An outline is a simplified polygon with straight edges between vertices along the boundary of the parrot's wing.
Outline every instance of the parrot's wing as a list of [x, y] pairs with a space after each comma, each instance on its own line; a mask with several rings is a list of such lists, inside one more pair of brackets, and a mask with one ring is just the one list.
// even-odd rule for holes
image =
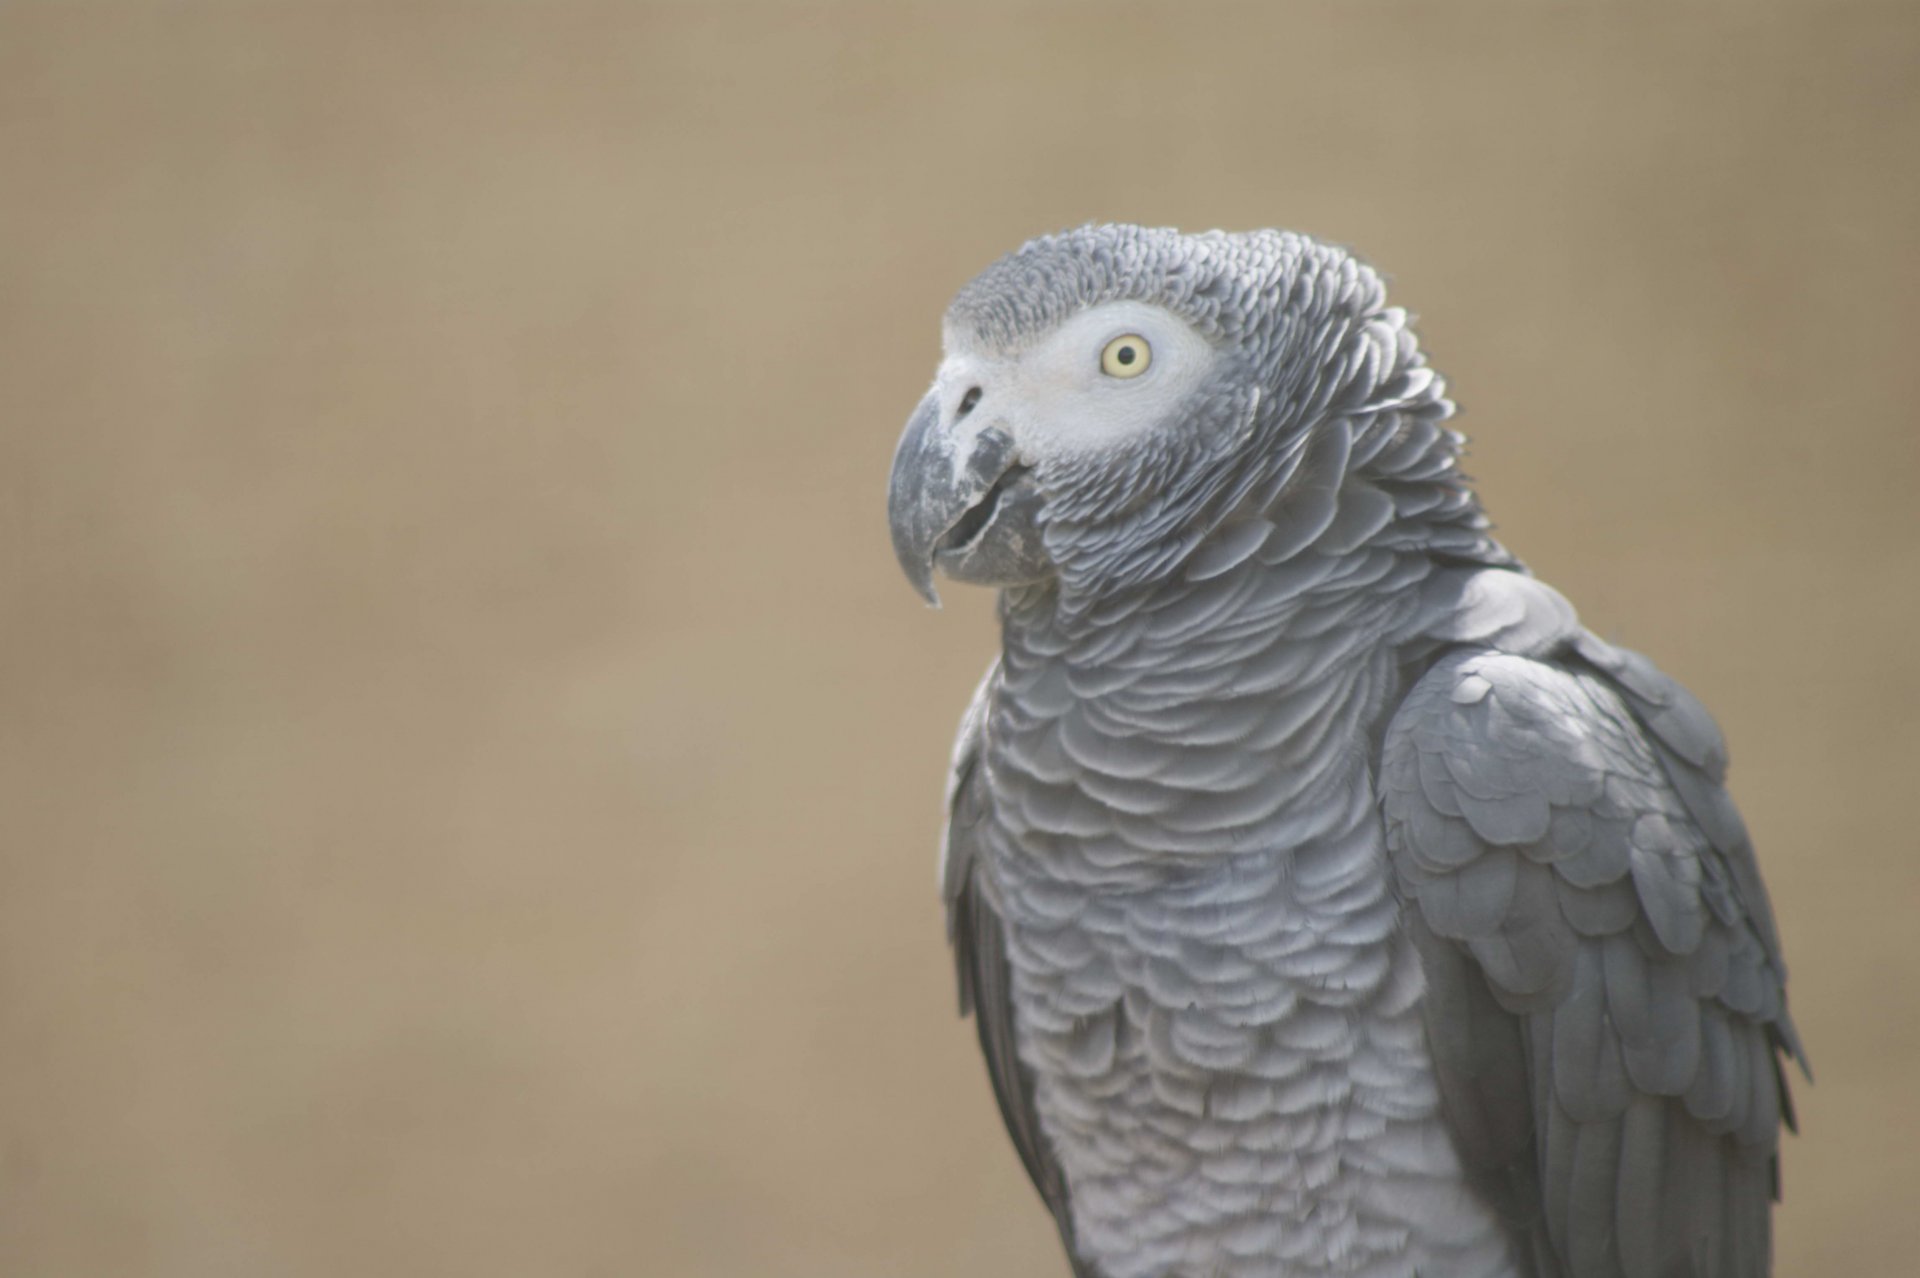
[[981, 878], [976, 842], [985, 823], [988, 799], [980, 758], [988, 708], [999, 675], [997, 662], [982, 682], [962, 722], [948, 786], [949, 814], [942, 855], [941, 876], [949, 933], [957, 967], [961, 1013], [974, 1016], [979, 1040], [1002, 1116], [1025, 1168], [1053, 1215], [1079, 1278], [1095, 1278], [1075, 1256], [1067, 1187], [1034, 1111], [1032, 1076], [1018, 1055], [1010, 972], [1001, 920], [993, 909]]
[[1454, 650], [1425, 674], [1395, 714], [1384, 744], [1380, 782], [1391, 854], [1430, 985], [1424, 1012], [1445, 1114], [1464, 1160], [1528, 1245], [1539, 1278], [1632, 1278], [1637, 1275], [1755, 1278], [1768, 1272], [1779, 1121], [1793, 1119], [1777, 1052], [1801, 1055], [1784, 1003], [1785, 968], [1744, 827], [1721, 785], [1726, 758], [1717, 728], [1697, 701], [1645, 661], [1581, 633], [1559, 662], [1481, 649]]

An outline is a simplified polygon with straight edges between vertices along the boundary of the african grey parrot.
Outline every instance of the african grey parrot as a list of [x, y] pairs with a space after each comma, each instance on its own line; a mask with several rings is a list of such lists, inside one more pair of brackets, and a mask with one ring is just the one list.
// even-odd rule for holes
[[1768, 1272], [1779, 1122], [1793, 1120], [1779, 1054], [1806, 1062], [1784, 1003], [1782, 950], [1748, 836], [1724, 788], [1723, 739], [1702, 705], [1643, 658], [1583, 630], [1571, 606], [1496, 542], [1464, 475], [1446, 393], [1375, 273], [1347, 252], [1289, 232], [1190, 235], [1128, 226], [1092, 226], [1030, 242], [963, 287], [945, 317], [945, 358], [897, 447], [888, 499], [894, 546], [907, 577], [932, 602], [932, 574], [999, 587], [1004, 646], [965, 716], [951, 771], [942, 883], [960, 979], [1007, 1126], [1082, 1278], [1737, 1276]]

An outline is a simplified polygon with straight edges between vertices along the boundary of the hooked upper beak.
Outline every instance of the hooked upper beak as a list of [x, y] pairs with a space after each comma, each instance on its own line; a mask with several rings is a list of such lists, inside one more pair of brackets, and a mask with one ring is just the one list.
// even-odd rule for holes
[[915, 409], [896, 448], [889, 485], [888, 508], [894, 552], [909, 582], [931, 606], [940, 606], [933, 584], [934, 557], [953, 541], [965, 541], [967, 536], [949, 537], [949, 533], [976, 531], [961, 525], [975, 523], [967, 518], [993, 491], [996, 484], [1015, 464], [1013, 440], [1004, 432], [990, 427], [972, 435], [964, 444], [956, 437], [955, 422], [944, 420], [938, 397], [931, 393]]

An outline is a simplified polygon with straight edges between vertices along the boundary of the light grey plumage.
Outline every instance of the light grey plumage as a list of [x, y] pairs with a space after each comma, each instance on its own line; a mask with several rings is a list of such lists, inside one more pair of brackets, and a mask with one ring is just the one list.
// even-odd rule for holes
[[962, 986], [1010, 1132], [1083, 1278], [1270, 1278], [1327, 1275], [1743, 1278], [1767, 1272], [1779, 1119], [1790, 1112], [1778, 1052], [1798, 1057], [1778, 939], [1747, 835], [1723, 788], [1725, 749], [1705, 709], [1643, 659], [1586, 633], [1569, 605], [1497, 545], [1458, 467], [1450, 403], [1374, 273], [1345, 252], [1284, 232], [1209, 236], [1103, 225], [1033, 241], [963, 288], [946, 317], [947, 358], [897, 450], [889, 509], [903, 569], [929, 598], [933, 572], [1002, 587], [1003, 650], [967, 714], [954, 760], [943, 885]]

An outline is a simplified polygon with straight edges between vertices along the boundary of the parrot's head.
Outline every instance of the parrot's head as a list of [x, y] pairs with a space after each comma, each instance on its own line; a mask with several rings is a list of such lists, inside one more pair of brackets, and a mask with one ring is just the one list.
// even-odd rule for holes
[[[1373, 412], [1384, 390], [1406, 405], [1411, 373], [1439, 417], [1450, 411], [1437, 378], [1426, 372], [1401, 312], [1384, 310], [1384, 289], [1376, 273], [1345, 251], [1287, 232], [1182, 234], [1170, 229], [1098, 224], [1034, 240], [994, 264], [960, 291], [944, 318], [944, 359], [897, 445], [888, 504], [894, 548], [909, 581], [931, 603], [935, 570], [957, 580], [1002, 587], [1054, 583], [1081, 601], [1172, 575], [1238, 511], [1283, 499], [1291, 483], [1339, 484], [1340, 474], [1315, 474], [1309, 446], [1327, 422]], [[1345, 447], [1317, 469], [1348, 464]]]

